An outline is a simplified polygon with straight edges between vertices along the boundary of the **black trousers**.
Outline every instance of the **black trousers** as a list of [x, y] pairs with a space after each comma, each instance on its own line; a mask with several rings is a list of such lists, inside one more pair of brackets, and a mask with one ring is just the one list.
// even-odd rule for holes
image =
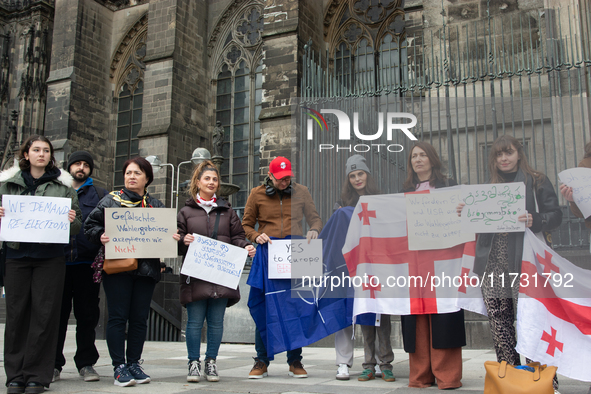
[[55, 363], [55, 368], [61, 371], [66, 362], [63, 352], [70, 314], [73, 306], [76, 323], [76, 341], [77, 349], [74, 357], [74, 361], [78, 370], [86, 366], [92, 366], [97, 362], [99, 355], [95, 345], [95, 329], [100, 318], [99, 299], [100, 284], [93, 283], [93, 275], [94, 271], [89, 264], [79, 264], [75, 265], [67, 265], [61, 307], [60, 321]]
[[[116, 367], [126, 363], [134, 363], [140, 360], [147, 332], [147, 321], [149, 314], [151, 301], [156, 282], [153, 278], [123, 273], [108, 275], [103, 273], [103, 287], [107, 298], [108, 320], [106, 336], [107, 344], [112, 361], [112, 365]], [[125, 334], [126, 324], [128, 324], [127, 339], [127, 349], [125, 349]]]
[[4, 366], [8, 383], [12, 381], [29, 382], [36, 382], [48, 387], [53, 376], [53, 367], [55, 359], [59, 322], [59, 317], [65, 272], [65, 261], [63, 256], [51, 259], [7, 259], [6, 264], [5, 289], [6, 293], [6, 320], [4, 344]]

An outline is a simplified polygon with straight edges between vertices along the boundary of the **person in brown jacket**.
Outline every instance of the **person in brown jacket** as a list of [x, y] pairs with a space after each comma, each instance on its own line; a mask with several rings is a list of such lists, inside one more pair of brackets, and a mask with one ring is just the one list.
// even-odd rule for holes
[[[307, 233], [307, 240], [316, 239], [322, 228], [322, 222], [307, 187], [297, 184], [292, 181], [293, 174], [290, 161], [283, 157], [278, 157], [271, 161], [268, 174], [263, 185], [253, 188], [246, 203], [242, 224], [248, 239], [259, 244], [272, 243], [270, 237], [281, 238], [291, 235], [299, 236], [303, 235], [302, 220], [304, 216], [310, 229]], [[255, 347], [257, 354], [254, 365], [249, 374], [249, 378], [253, 379], [262, 378], [267, 375], [267, 368], [270, 362], [258, 328], [255, 331]], [[289, 365], [289, 375], [298, 378], [307, 378], [307, 373], [301, 362], [302, 348], [287, 351], [287, 361]], [[257, 221], [259, 226], [257, 231], [255, 227]]]
[[[226, 308], [236, 304], [241, 298], [238, 290], [180, 274], [180, 303], [187, 308], [188, 320], [186, 330], [186, 341], [188, 353], [188, 382], [199, 382], [201, 376], [200, 351], [201, 333], [205, 318], [207, 321], [207, 347], [204, 363], [204, 373], [207, 381], [219, 382], [216, 361], [223, 334], [223, 321]], [[195, 240], [194, 233], [247, 249], [250, 257], [254, 257], [255, 247], [247, 241], [239, 218], [228, 202], [215, 194], [220, 186], [218, 170], [211, 161], [203, 161], [193, 172], [190, 187], [190, 197], [178, 214], [177, 221], [180, 236], [179, 251], [184, 257], [190, 244]]]
[[[591, 230], [591, 216], [584, 218], [583, 214], [578, 207], [574, 201], [573, 196], [573, 189], [563, 184], [561, 184], [559, 188], [562, 195], [569, 203], [571, 211], [576, 217], [585, 219], [585, 226]], [[585, 145], [585, 154], [583, 159], [579, 162], [578, 167], [582, 167], [591, 168], [591, 141]]]

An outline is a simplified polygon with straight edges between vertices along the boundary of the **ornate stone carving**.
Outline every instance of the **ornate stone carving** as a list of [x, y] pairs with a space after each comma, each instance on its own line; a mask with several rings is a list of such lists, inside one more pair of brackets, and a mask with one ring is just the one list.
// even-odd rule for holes
[[145, 64], [144, 61], [146, 54], [147, 25], [148, 17], [145, 13], [128, 32], [121, 41], [111, 61], [111, 72], [110, 77], [116, 83], [115, 92], [119, 92], [123, 84], [127, 83], [131, 91], [135, 90], [136, 86], [144, 77]]

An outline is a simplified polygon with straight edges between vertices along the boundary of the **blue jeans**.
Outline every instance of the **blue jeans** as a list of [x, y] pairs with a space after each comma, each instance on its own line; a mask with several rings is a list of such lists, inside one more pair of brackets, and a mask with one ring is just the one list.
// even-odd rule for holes
[[[266, 349], [259, 330], [256, 327], [255, 334], [255, 348], [257, 355], [257, 360], [263, 361], [267, 366], [270, 364], [270, 358], [268, 357]], [[290, 365], [296, 361], [301, 361], [302, 357], [301, 355], [302, 351], [302, 348], [297, 348], [286, 352], [288, 365]]]
[[223, 321], [228, 298], [221, 298], [213, 299], [209, 299], [196, 301], [186, 304], [188, 316], [186, 331], [186, 342], [189, 361], [195, 360], [199, 360], [200, 356], [201, 332], [205, 319], [207, 319], [207, 342], [206, 359], [216, 359], [217, 357], [223, 334]]

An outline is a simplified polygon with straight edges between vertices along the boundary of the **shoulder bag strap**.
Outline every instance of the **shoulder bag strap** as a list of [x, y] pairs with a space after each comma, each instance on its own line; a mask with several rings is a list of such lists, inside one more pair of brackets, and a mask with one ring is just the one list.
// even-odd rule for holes
[[214, 230], [211, 238], [213, 239], [217, 239], [219, 225], [220, 217], [220, 213], [218, 212], [216, 212], [216, 218], [214, 226]]

